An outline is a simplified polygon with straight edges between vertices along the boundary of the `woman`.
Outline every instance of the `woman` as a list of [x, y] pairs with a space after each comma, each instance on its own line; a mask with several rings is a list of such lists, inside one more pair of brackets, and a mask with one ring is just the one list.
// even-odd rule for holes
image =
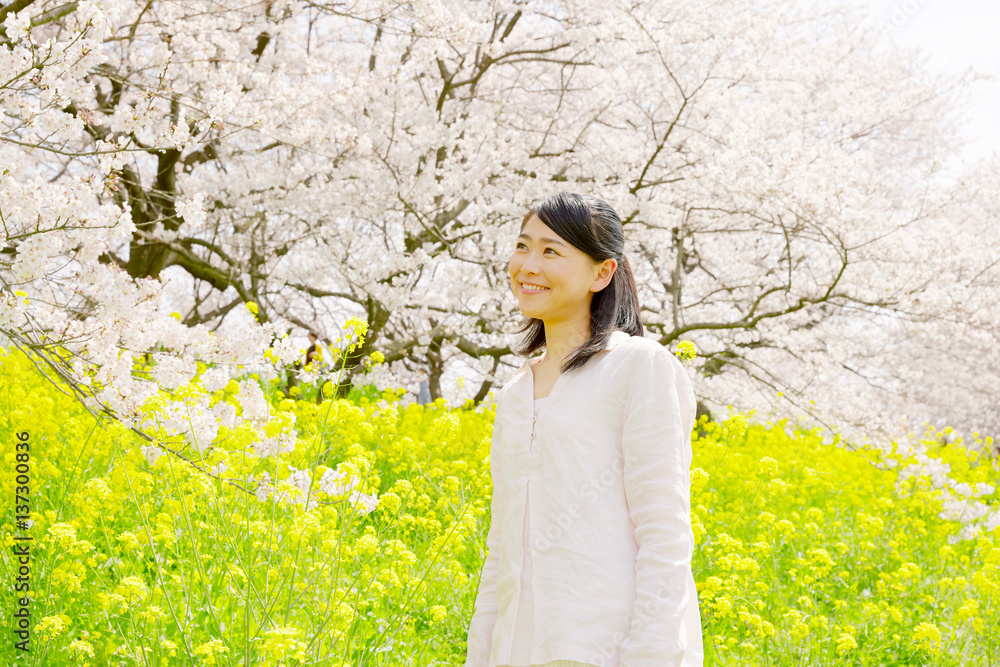
[[695, 401], [690, 382], [679, 361], [664, 347], [643, 336], [635, 283], [625, 256], [622, 221], [608, 204], [594, 196], [558, 193], [537, 204], [525, 216], [508, 267], [521, 312], [529, 318], [518, 333], [528, 332], [518, 352], [526, 356], [544, 347], [541, 358], [529, 358], [498, 393], [491, 452], [492, 498], [488, 548], [469, 631], [466, 667], [687, 667], [703, 665], [700, 613], [691, 569], [694, 541], [691, 527], [689, 482]]

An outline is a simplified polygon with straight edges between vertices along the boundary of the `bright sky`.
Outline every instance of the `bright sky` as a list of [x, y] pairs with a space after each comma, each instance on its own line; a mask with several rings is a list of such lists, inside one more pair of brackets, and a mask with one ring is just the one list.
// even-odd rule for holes
[[907, 47], [919, 47], [930, 55], [930, 65], [946, 72], [960, 72], [972, 66], [978, 71], [992, 76], [992, 80], [979, 81], [972, 84], [968, 94], [970, 105], [964, 110], [968, 118], [967, 133], [970, 140], [962, 157], [969, 162], [989, 157], [994, 152], [1000, 155], [1000, 124], [996, 123], [1000, 104], [1000, 39], [996, 33], [1000, 23], [1000, 3], [995, 0], [853, 0], [857, 5], [867, 9], [871, 21], [883, 31], [887, 38]]

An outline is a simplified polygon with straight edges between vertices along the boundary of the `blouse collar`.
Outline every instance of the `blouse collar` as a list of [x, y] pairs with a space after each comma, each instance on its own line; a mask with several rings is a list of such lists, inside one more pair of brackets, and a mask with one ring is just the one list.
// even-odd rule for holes
[[[530, 423], [535, 416], [533, 382], [532, 372], [529, 366], [531, 358], [525, 360], [521, 367], [516, 371], [510, 380], [511, 402], [511, 417], [521, 419], [525, 423]], [[620, 330], [614, 330], [606, 342], [605, 350], [610, 350], [632, 336], [628, 332]], [[560, 390], [567, 380], [565, 373], [560, 373], [547, 397], [558, 396]], [[539, 405], [538, 414], [545, 413], [555, 402], [549, 400]]]
[[[614, 330], [610, 336], [606, 343], [605, 349], [610, 350], [612, 349], [623, 341], [631, 337], [630, 333], [620, 330]], [[518, 376], [527, 372], [528, 374], [529, 364], [534, 358], [527, 358], [523, 363], [521, 367], [516, 371], [512, 377], [512, 380], [518, 379]]]
[[[604, 347], [605, 350], [611, 350], [622, 341], [632, 337], [627, 331], [623, 331], [620, 329], [615, 329], [611, 334]], [[528, 364], [534, 357], [524, 360], [524, 363], [513, 373], [516, 375], [525, 371], [528, 370]]]

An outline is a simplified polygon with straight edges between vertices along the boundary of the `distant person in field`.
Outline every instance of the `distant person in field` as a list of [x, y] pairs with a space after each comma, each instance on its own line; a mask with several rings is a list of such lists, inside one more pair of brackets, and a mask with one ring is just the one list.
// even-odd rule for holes
[[305, 356], [305, 363], [306, 365], [315, 360], [319, 361], [322, 357], [322, 351], [318, 344], [318, 336], [314, 331], [309, 331], [308, 335], [310, 343], [310, 345], [307, 349]]
[[420, 367], [417, 373], [416, 382], [418, 386], [416, 402], [421, 405], [425, 405], [432, 402], [429, 386], [429, 377], [425, 367]]
[[322, 349], [319, 344], [318, 335], [311, 329], [308, 333], [310, 344], [305, 353], [303, 358], [296, 360], [292, 365], [288, 375], [288, 390], [290, 395], [291, 388], [300, 384], [300, 375], [305, 370], [305, 366], [312, 362], [316, 362], [311, 370], [317, 373], [320, 369], [319, 367], [322, 360]]

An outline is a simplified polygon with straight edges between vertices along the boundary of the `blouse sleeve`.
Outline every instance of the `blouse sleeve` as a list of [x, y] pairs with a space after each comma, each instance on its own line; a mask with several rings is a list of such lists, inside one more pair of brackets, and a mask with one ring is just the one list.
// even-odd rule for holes
[[622, 645], [621, 664], [630, 667], [664, 667], [681, 665], [686, 647], [686, 630], [683, 621], [690, 594], [688, 586], [694, 543], [690, 514], [690, 469], [692, 454], [690, 437], [694, 419], [695, 401], [689, 379], [679, 361], [666, 348], [654, 349], [638, 365], [628, 404], [622, 439], [624, 484], [629, 513], [634, 526], [638, 549], [635, 575], [636, 591], [630, 630]]
[[475, 608], [468, 632], [467, 655], [464, 667], [487, 667], [492, 649], [492, 636], [498, 614], [497, 587], [497, 579], [499, 556], [499, 516], [497, 485], [500, 458], [498, 450], [501, 430], [500, 419], [495, 418], [491, 444], [490, 461], [491, 476], [494, 483], [491, 505], [491, 523], [486, 540], [488, 553], [483, 565], [475, 604]]

